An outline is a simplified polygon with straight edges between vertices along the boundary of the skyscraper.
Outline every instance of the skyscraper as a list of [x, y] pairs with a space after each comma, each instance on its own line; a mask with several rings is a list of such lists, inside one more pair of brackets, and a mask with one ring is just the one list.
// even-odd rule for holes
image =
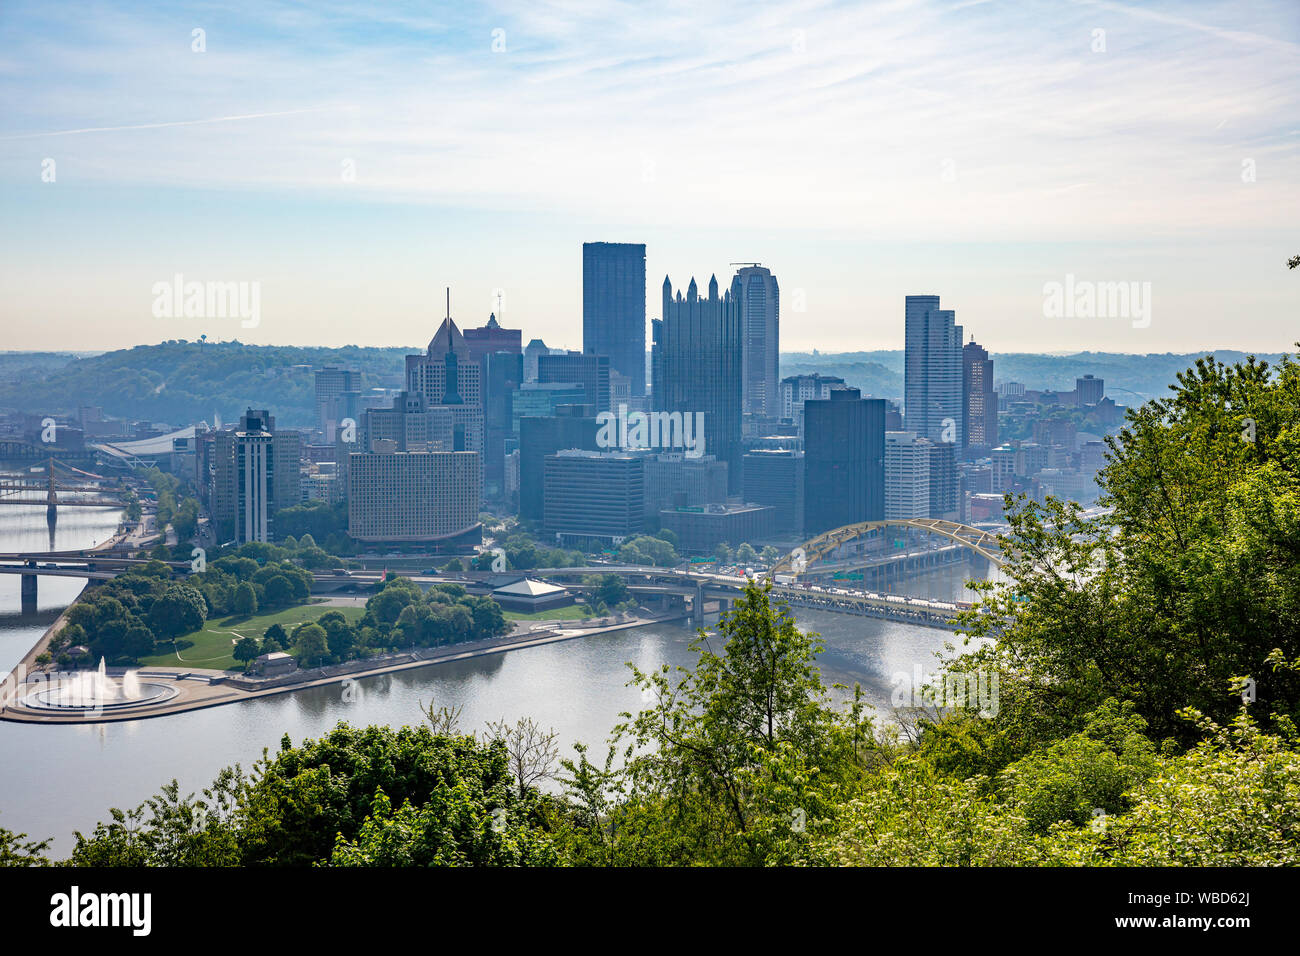
[[843, 388], [831, 390], [829, 399], [806, 401], [804, 405], [804, 469], [804, 533], [810, 537], [846, 525], [885, 518], [885, 401], [880, 399], [862, 399], [858, 388]]
[[584, 403], [594, 405], [597, 413], [611, 410], [610, 360], [607, 356], [587, 353], [566, 352], [539, 356], [537, 379], [538, 384], [577, 383], [583, 386], [585, 393]]
[[731, 298], [739, 304], [743, 345], [742, 403], [744, 413], [765, 418], [777, 418], [781, 416], [778, 364], [779, 340], [779, 291], [777, 281], [769, 269], [754, 262], [739, 269], [731, 283]]
[[643, 396], [645, 392], [646, 298], [645, 244], [593, 242], [583, 244], [583, 353], [609, 356], [611, 368], [630, 379], [632, 396]]
[[1096, 405], [1100, 403], [1104, 397], [1105, 391], [1104, 379], [1094, 377], [1091, 373], [1076, 379], [1076, 401], [1079, 406]]
[[739, 306], [729, 292], [720, 297], [716, 277], [711, 277], [707, 299], [699, 296], [695, 279], [691, 280], [685, 297], [679, 291], [674, 299], [670, 280], [666, 276], [662, 288], [662, 319], [654, 321], [654, 376], [652, 396], [654, 410], [704, 414], [705, 452], [728, 464], [729, 492], [740, 492], [742, 363], [742, 344]]
[[360, 374], [355, 370], [332, 367], [325, 367], [315, 371], [314, 379], [317, 416], [317, 427], [323, 432], [326, 443], [333, 443], [338, 424], [347, 417], [356, 420], [359, 413], [360, 389]]
[[963, 382], [962, 347], [962, 327], [955, 325], [955, 311], [939, 309], [940, 297], [936, 295], [906, 296], [905, 305], [905, 422], [907, 430], [936, 442], [950, 442], [959, 448], [964, 446], [962, 394]]
[[263, 542], [274, 540], [273, 522], [276, 511], [301, 503], [300, 469], [301, 434], [291, 431], [276, 431], [273, 417], [267, 411], [250, 409], [241, 418], [237, 428], [215, 432], [213, 438], [210, 507], [218, 541]]
[[972, 340], [963, 347], [962, 354], [963, 378], [963, 423], [962, 432], [965, 447], [989, 449], [997, 445], [997, 418], [998, 404], [993, 382], [993, 362], [989, 357], [987, 351]]

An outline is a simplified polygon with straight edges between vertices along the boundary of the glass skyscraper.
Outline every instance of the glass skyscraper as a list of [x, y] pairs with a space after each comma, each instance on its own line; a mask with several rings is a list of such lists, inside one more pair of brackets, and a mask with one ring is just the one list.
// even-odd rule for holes
[[630, 380], [632, 397], [645, 396], [646, 299], [645, 244], [593, 242], [583, 244], [583, 354], [609, 356], [610, 367]]
[[955, 311], [940, 309], [940, 297], [936, 295], [913, 295], [905, 299], [905, 429], [932, 441], [953, 443], [957, 448], [964, 447], [963, 428], [964, 411], [963, 402], [962, 327], [955, 324]]
[[703, 413], [705, 452], [728, 464], [728, 492], [740, 492], [742, 373], [742, 335], [739, 303], [728, 292], [720, 296], [716, 276], [710, 279], [707, 298], [699, 296], [695, 279], [691, 280], [685, 297], [679, 291], [674, 298], [671, 282], [666, 276], [662, 289], [662, 319], [654, 322], [654, 340], [652, 398], [655, 411]]

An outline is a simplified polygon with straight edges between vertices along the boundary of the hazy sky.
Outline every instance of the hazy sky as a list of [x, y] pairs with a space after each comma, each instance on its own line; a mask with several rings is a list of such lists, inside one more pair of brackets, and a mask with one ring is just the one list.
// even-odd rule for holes
[[[458, 323], [479, 326], [503, 289], [503, 323], [554, 345], [581, 346], [581, 242], [597, 240], [647, 243], [648, 317], [658, 317], [661, 280], [728, 279], [731, 261], [762, 261], [782, 285], [782, 350], [902, 348], [904, 295], [937, 292], [969, 332], [994, 351], [1188, 351], [1221, 347], [1279, 351], [1300, 339], [1300, 275], [1283, 264], [1300, 246], [1300, 7], [1296, 0], [1125, 4], [1100, 2], [676, 3], [595, 2], [443, 3], [4, 3], [0, 15], [0, 349], [104, 349], [199, 335], [257, 343], [397, 345], [427, 342], [442, 314], [447, 284]], [[234, 318], [154, 316], [154, 285], [184, 279], [259, 283], [260, 324], [249, 329]], [[1136, 316], [1048, 317], [1044, 283], [1150, 282], [1149, 323]]]

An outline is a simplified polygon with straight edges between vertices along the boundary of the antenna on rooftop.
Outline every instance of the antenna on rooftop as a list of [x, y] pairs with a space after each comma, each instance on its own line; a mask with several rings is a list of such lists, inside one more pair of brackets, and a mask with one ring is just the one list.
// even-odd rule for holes
[[446, 287], [447, 313], [446, 318], [450, 321], [450, 288]]

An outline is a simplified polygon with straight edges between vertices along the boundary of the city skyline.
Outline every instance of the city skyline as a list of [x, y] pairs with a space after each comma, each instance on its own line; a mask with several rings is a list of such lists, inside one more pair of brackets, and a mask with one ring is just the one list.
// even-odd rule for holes
[[[254, 5], [237, 16], [185, 5], [148, 18], [124, 8], [73, 13], [22, 3], [0, 13], [8, 37], [0, 59], [0, 197], [8, 212], [0, 290], [10, 349], [102, 349], [204, 335], [261, 344], [398, 345], [422, 341], [449, 284], [460, 324], [478, 326], [488, 314], [558, 346], [581, 348], [581, 242], [645, 242], [648, 286], [667, 274], [724, 273], [730, 261], [761, 261], [781, 277], [786, 351], [858, 351], [895, 345], [893, 316], [900, 296], [942, 291], [992, 351], [1202, 351], [1230, 346], [1272, 352], [1290, 347], [1296, 294], [1281, 265], [1294, 252], [1288, 211], [1300, 205], [1296, 115], [1300, 100], [1300, 25], [1294, 4], [1204, 4], [1191, 15], [1170, 5], [1060, 4], [1049, 17], [1020, 20], [994, 3], [877, 7], [780, 5], [738, 24], [724, 7], [670, 7], [626, 32], [597, 8], [442, 12], [436, 22], [412, 7]], [[260, 323], [156, 317], [151, 289], [179, 273], [199, 281], [260, 283]], [[1138, 328], [1122, 317], [1048, 317], [1044, 286], [1069, 281], [1150, 283], [1152, 316]], [[682, 36], [726, 37], [726, 43], [682, 44]]]

